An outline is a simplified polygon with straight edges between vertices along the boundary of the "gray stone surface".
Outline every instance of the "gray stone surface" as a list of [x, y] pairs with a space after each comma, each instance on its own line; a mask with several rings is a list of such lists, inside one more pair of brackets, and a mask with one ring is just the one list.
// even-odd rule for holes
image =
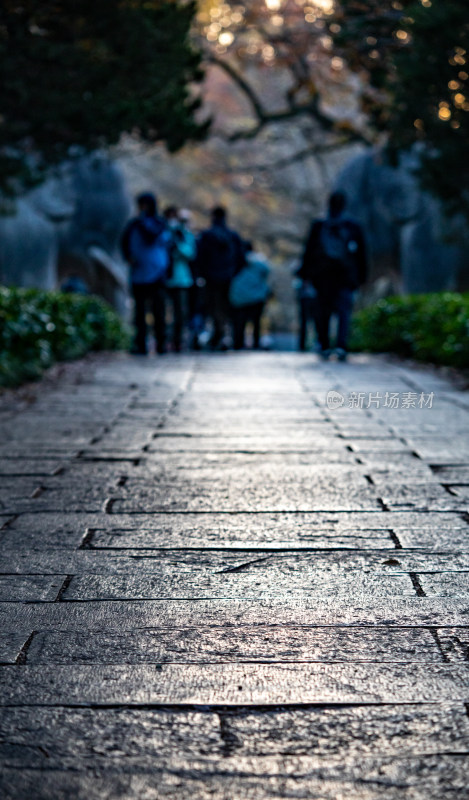
[[[380, 628], [364, 631], [359, 628], [330, 628], [259, 624], [255, 626], [178, 628], [174, 629], [160, 628], [126, 631], [113, 630], [103, 631], [40, 631], [36, 633], [28, 649], [27, 664], [87, 664], [196, 663], [251, 662], [255, 661], [292, 662], [336, 661], [397, 662], [420, 661], [440, 664], [445, 660], [433, 632], [427, 629]], [[450, 642], [468, 642], [469, 628], [441, 629], [444, 640], [450, 649]], [[453, 662], [458, 654], [455, 645]]]
[[219, 766], [191, 760], [168, 764], [164, 771], [156, 769], [148, 773], [135, 772], [128, 774], [118, 771], [78, 773], [41, 769], [39, 784], [37, 770], [5, 770], [0, 783], [4, 796], [12, 800], [33, 796], [39, 800], [61, 800], [65, 797], [73, 797], [79, 800], [100, 800], [104, 797], [150, 800], [192, 798], [263, 800], [301, 798], [320, 800], [336, 800], [341, 797], [356, 800], [377, 800], [386, 790], [386, 798], [393, 800], [438, 800], [442, 797], [460, 800], [465, 797], [467, 782], [467, 763], [464, 755], [452, 754], [433, 757], [398, 759], [376, 759], [365, 761], [362, 767], [318, 767], [308, 758], [223, 759]]
[[280, 597], [252, 599], [169, 600], [129, 600], [125, 603], [108, 600], [25, 604], [21, 603], [0, 603], [0, 628], [13, 630], [17, 626], [34, 630], [49, 628], [64, 630], [92, 630], [110, 628], [128, 629], [152, 627], [191, 627], [219, 625], [262, 625], [268, 620], [277, 625], [333, 626], [372, 626], [381, 625], [414, 627], [457, 626], [469, 626], [469, 604], [463, 597], [443, 598], [418, 596], [414, 598], [387, 596], [376, 598], [357, 593], [355, 598], [324, 595], [321, 599], [284, 595]]
[[162, 770], [175, 755], [189, 759], [197, 758], [215, 764], [221, 760], [235, 756], [247, 758], [276, 756], [309, 757], [323, 766], [373, 757], [410, 757], [469, 748], [469, 723], [463, 707], [454, 704], [435, 706], [420, 704], [404, 708], [397, 706], [330, 708], [278, 709], [221, 712], [211, 711], [121, 709], [6, 708], [1, 725], [0, 762], [3, 768], [75, 768], [78, 758], [92, 768], [107, 767], [126, 770], [137, 769], [151, 772], [157, 767]]
[[161, 664], [127, 665], [54, 666], [49, 669], [27, 664], [21, 668], [6, 666], [2, 668], [2, 699], [5, 706], [44, 705], [99, 705], [146, 705], [273, 706], [293, 704], [326, 704], [331, 705], [372, 703], [469, 702], [468, 664], [431, 665], [414, 662], [410, 670], [408, 664], [382, 663], [335, 663], [251, 664]]
[[[49, 389], [21, 412], [0, 413], [0, 685], [0, 791], [5, 798], [158, 800], [163, 798], [369, 800], [449, 800], [466, 797], [469, 766], [469, 451], [464, 435], [468, 428], [469, 398], [433, 373], [358, 355], [345, 364], [318, 364], [313, 355], [247, 353], [140, 359], [124, 357], [99, 365], [84, 383]], [[327, 408], [326, 395], [331, 388], [341, 393], [434, 392], [433, 408]]]

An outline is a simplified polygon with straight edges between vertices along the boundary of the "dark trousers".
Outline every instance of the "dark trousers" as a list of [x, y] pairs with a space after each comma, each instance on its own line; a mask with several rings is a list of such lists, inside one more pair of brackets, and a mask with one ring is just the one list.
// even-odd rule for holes
[[135, 342], [135, 347], [136, 351], [143, 354], [147, 352], [147, 344], [146, 340], [147, 334], [146, 315], [147, 307], [149, 307], [152, 313], [154, 321], [154, 333], [158, 352], [164, 352], [165, 348], [166, 333], [165, 322], [165, 288], [163, 282], [158, 281], [150, 284], [133, 284], [132, 289], [134, 300], [135, 310], [135, 314], [134, 318], [136, 331]]
[[318, 291], [317, 298], [316, 324], [319, 343], [322, 350], [330, 350], [329, 328], [332, 315], [336, 314], [338, 318], [338, 324], [337, 347], [347, 351], [347, 345], [350, 322], [353, 306], [353, 291], [349, 289], [341, 289], [335, 292], [322, 290]]
[[219, 344], [223, 337], [225, 332], [225, 328], [228, 323], [232, 324], [232, 310], [229, 300], [230, 282], [217, 283], [207, 281], [206, 286], [206, 307], [207, 315], [212, 319], [214, 328], [211, 344], [214, 347]]
[[173, 318], [172, 339], [174, 348], [177, 352], [181, 348], [184, 326], [187, 320], [188, 298], [188, 289], [176, 287], [172, 287], [167, 290], [169, 299], [172, 306]]
[[252, 322], [253, 326], [253, 347], [259, 350], [260, 342], [260, 327], [261, 319], [265, 304], [262, 302], [236, 308], [234, 312], [234, 349], [242, 349], [245, 345], [244, 336], [245, 338], [245, 327], [248, 322]]
[[306, 342], [309, 324], [315, 319], [316, 313], [316, 297], [304, 297], [300, 296], [299, 301], [299, 318], [300, 326], [299, 331], [298, 348], [301, 352], [306, 350]]

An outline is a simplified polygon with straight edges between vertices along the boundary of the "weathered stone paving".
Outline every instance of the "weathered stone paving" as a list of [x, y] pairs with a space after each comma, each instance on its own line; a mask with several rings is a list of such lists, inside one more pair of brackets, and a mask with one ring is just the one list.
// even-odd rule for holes
[[[242, 353], [140, 359], [121, 356], [99, 366], [87, 381], [47, 390], [25, 411], [0, 415], [0, 678], [2, 682], [0, 724], [0, 794], [4, 799], [157, 800], [295, 800], [451, 800], [469, 796], [469, 397], [429, 371], [356, 355], [349, 364], [318, 363], [312, 355]], [[344, 395], [342, 407], [329, 408], [325, 398], [330, 391]]]

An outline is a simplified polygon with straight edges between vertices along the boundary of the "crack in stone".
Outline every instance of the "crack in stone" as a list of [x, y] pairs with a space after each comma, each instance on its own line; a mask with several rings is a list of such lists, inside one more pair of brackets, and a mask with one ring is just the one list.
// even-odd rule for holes
[[460, 647], [463, 654], [463, 657], [464, 661], [469, 662], [469, 645], [461, 640], [458, 636], [455, 636], [455, 640]]
[[27, 660], [27, 654], [34, 637], [38, 631], [34, 630], [32, 632], [21, 648], [15, 662], [18, 665], [22, 665], [26, 664]]
[[106, 499], [103, 506], [103, 512], [106, 514], [112, 514], [112, 508], [114, 503], [116, 499], [111, 497]]
[[[442, 488], [451, 496], [455, 497], [459, 497], [459, 494], [453, 489], [453, 485], [441, 483]], [[467, 484], [456, 484], [458, 485], [462, 485], [463, 486]]]
[[381, 497], [378, 497], [377, 500], [378, 504], [381, 506], [381, 510], [385, 512], [390, 512], [391, 509], [390, 508]]
[[219, 721], [220, 731], [220, 735], [223, 743], [222, 748], [222, 753], [223, 757], [230, 757], [238, 747], [240, 747], [241, 743], [239, 739], [229, 727], [228, 715], [218, 712], [217, 714]]
[[12, 517], [6, 520], [0, 527], [0, 531], [4, 531], [5, 530], [11, 525], [20, 517], [17, 513], [16, 515], [12, 515]]
[[60, 589], [54, 602], [61, 602], [64, 594], [71, 582], [74, 576], [75, 575], [67, 575]]
[[431, 626], [429, 629], [433, 637], [437, 647], [441, 655], [444, 662], [446, 663], [450, 663], [450, 659], [445, 651], [442, 643], [439, 636], [438, 629], [435, 627]]
[[408, 572], [409, 576], [411, 579], [414, 588], [418, 597], [426, 597], [426, 594], [422, 587], [419, 579], [417, 573], [413, 572]]
[[87, 528], [84, 535], [81, 543], [77, 549], [82, 550], [92, 549], [91, 544], [94, 536], [97, 530], [93, 528]]
[[396, 533], [393, 529], [389, 529], [389, 531], [390, 537], [394, 544], [396, 549], [403, 549], [402, 545], [397, 534]]
[[263, 562], [269, 560], [273, 556], [267, 556], [267, 557], [255, 559], [236, 566], [232, 567], [225, 568], [214, 573], [219, 574], [234, 573], [243, 571], [251, 566], [251, 565]]

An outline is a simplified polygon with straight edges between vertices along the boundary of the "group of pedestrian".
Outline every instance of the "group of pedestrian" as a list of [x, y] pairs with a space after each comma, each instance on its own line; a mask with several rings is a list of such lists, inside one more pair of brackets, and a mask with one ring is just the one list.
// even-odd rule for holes
[[[260, 348], [262, 314], [271, 293], [268, 281], [270, 266], [265, 257], [228, 225], [226, 209], [218, 205], [211, 213], [211, 224], [196, 237], [190, 228], [191, 212], [171, 206], [160, 217], [155, 196], [147, 192], [137, 197], [138, 215], [128, 223], [123, 235], [122, 252], [130, 266], [136, 333], [133, 353], [147, 354], [147, 307], [152, 313], [157, 353], [165, 353], [167, 348], [167, 305], [172, 309], [172, 350], [180, 352], [187, 330], [191, 349], [199, 349], [206, 326], [210, 321], [209, 346], [213, 349], [244, 349], [246, 326], [251, 322], [253, 329], [253, 348]], [[330, 341], [330, 324], [333, 316], [337, 316], [338, 326], [335, 351], [340, 361], [346, 359], [348, 335], [355, 291], [367, 280], [367, 261], [364, 235], [360, 225], [345, 215], [346, 197], [339, 191], [330, 196], [328, 216], [314, 221], [308, 236], [301, 263], [296, 273], [299, 282], [300, 327], [299, 350], [306, 350], [307, 323], [314, 321], [319, 353], [326, 360], [333, 352]]]
[[151, 309], [157, 353], [164, 354], [167, 348], [166, 310], [169, 303], [172, 313], [172, 350], [178, 353], [183, 347], [185, 332], [189, 332], [191, 349], [199, 349], [207, 322], [211, 323], [209, 346], [213, 349], [225, 349], [231, 344], [236, 350], [245, 347], [245, 331], [248, 321], [253, 323], [253, 347], [259, 348], [261, 316], [270, 293], [268, 282], [270, 266], [262, 255], [254, 252], [253, 246], [228, 226], [226, 210], [221, 205], [212, 210], [210, 226], [196, 238], [190, 227], [191, 212], [171, 206], [160, 217], [156, 198], [152, 193], [144, 193], [137, 197], [138, 214], [127, 225], [122, 238], [122, 252], [130, 267], [131, 285], [134, 302], [135, 328], [136, 332], [133, 353], [147, 354], [147, 308]]

